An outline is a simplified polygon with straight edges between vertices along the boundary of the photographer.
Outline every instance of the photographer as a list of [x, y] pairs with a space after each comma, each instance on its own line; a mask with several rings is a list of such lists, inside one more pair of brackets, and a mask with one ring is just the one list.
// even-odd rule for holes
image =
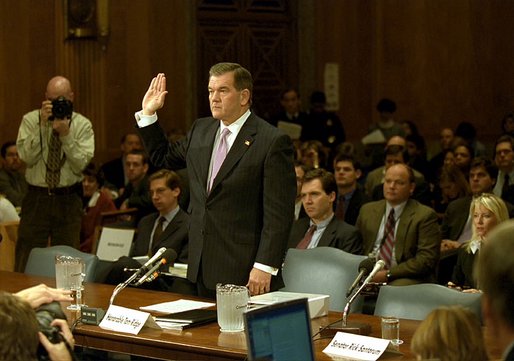
[[[20, 292], [22, 296], [13, 295], [7, 292], [0, 291], [0, 332], [0, 360], [13, 361], [37, 360], [39, 355], [38, 346], [39, 342], [46, 351], [48, 359], [55, 361], [64, 361], [73, 360], [74, 339], [66, 321], [62, 319], [53, 319], [49, 321], [39, 313], [49, 314], [49, 311], [33, 310], [30, 304], [23, 299], [29, 298], [38, 304], [44, 299], [53, 299], [54, 295], [58, 299], [66, 299], [70, 296], [60, 294], [54, 289], [41, 285]], [[50, 341], [47, 336], [49, 328], [56, 334], [54, 341]], [[45, 333], [41, 332], [44, 326]], [[41, 324], [48, 321], [48, 324]]]
[[25, 114], [20, 125], [17, 141], [17, 147], [20, 158], [27, 164], [26, 179], [29, 186], [27, 195], [22, 202], [22, 212], [16, 248], [15, 271], [23, 272], [29, 254], [32, 248], [59, 245], [68, 245], [79, 249], [82, 210], [81, 191], [82, 171], [90, 161], [94, 153], [94, 136], [91, 123], [86, 117], [73, 111], [74, 94], [69, 80], [61, 76], [57, 76], [49, 80], [44, 99], [40, 108]]

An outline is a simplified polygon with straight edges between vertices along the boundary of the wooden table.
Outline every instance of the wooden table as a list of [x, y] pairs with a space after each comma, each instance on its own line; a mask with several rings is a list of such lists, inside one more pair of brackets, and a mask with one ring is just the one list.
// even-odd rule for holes
[[[80, 325], [75, 328], [74, 334], [77, 345], [96, 349], [171, 360], [228, 360], [232, 359], [243, 360], [246, 356], [246, 342], [244, 332], [232, 334], [221, 333], [216, 322], [180, 331], [168, 330], [156, 330], [145, 328], [137, 335], [133, 335], [104, 330], [97, 326], [87, 325]], [[176, 300], [185, 297], [175, 294], [132, 288], [127, 288], [116, 297], [115, 304], [120, 306], [136, 309], [141, 306]], [[54, 279], [30, 276], [12, 272], [0, 271], [0, 289], [14, 292], [43, 282], [54, 287]], [[415, 358], [410, 351], [410, 344], [412, 336], [420, 322], [401, 319], [400, 337], [404, 342], [400, 347], [403, 356], [386, 353], [379, 359], [390, 360], [410, 360]], [[90, 283], [85, 285], [84, 302], [91, 307], [98, 307], [106, 309], [114, 286]], [[348, 322], [356, 322], [367, 323], [371, 325], [372, 332], [370, 336], [380, 337], [380, 317], [358, 314], [351, 314]], [[317, 360], [332, 360], [332, 358], [322, 352], [331, 340], [327, 338], [314, 341]], [[322, 326], [334, 321], [341, 315], [331, 312], [328, 317], [322, 317], [312, 321], [313, 334]], [[493, 346], [490, 350], [492, 355], [498, 357], [502, 352]], [[73, 321], [77, 315], [69, 313], [69, 322]], [[488, 337], [488, 344], [494, 344], [494, 340]]]

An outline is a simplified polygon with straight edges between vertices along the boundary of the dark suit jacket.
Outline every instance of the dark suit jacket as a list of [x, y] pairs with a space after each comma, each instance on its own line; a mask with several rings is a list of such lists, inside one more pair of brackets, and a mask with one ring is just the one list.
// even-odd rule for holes
[[28, 185], [23, 174], [18, 172], [12, 172], [5, 169], [0, 169], [0, 193], [4, 194], [7, 199], [16, 207], [21, 207], [22, 201], [28, 190]]
[[[339, 220], [334, 216], [323, 233], [318, 243], [318, 247], [323, 247], [321, 246], [338, 248], [346, 252], [356, 254], [361, 254], [362, 250], [362, 239], [358, 230], [353, 226]], [[310, 218], [303, 218], [294, 222], [292, 227], [288, 246], [291, 248], [295, 248], [302, 239], [310, 226]]]
[[128, 202], [128, 208], [137, 208], [138, 210], [136, 217], [136, 224], [145, 216], [150, 214], [156, 211], [151, 199], [149, 191], [149, 181], [147, 174], [135, 188], [130, 182], [125, 188], [125, 190], [122, 195], [115, 200], [115, 204], [119, 209], [126, 199]]
[[465, 286], [473, 288], [476, 288], [476, 283], [473, 277], [473, 272], [474, 262], [477, 254], [470, 253], [466, 250], [467, 246], [463, 246], [458, 249], [457, 258], [456, 264], [453, 271], [452, 280], [453, 283], [459, 286]]
[[356, 224], [360, 209], [362, 205], [371, 201], [370, 197], [366, 195], [362, 186], [358, 185], [351, 198], [350, 199], [346, 212], [344, 214], [344, 221], [350, 225], [354, 225]]
[[[395, 255], [397, 266], [392, 267], [390, 271], [393, 280], [406, 279], [406, 283], [435, 282], [435, 269], [439, 258], [440, 244], [441, 240], [436, 212], [414, 200], [409, 199], [400, 217], [395, 237]], [[373, 251], [381, 221], [386, 208], [386, 200], [367, 203], [362, 206], [356, 226], [362, 233], [364, 253], [366, 255]]]
[[118, 189], [125, 188], [125, 179], [123, 165], [123, 160], [121, 156], [108, 162], [101, 166], [101, 171], [103, 172], [105, 180], [116, 187]]
[[[472, 196], [465, 196], [450, 202], [446, 210], [441, 226], [441, 235], [443, 239], [457, 240], [461, 234], [464, 228], [469, 215], [471, 202], [472, 202]], [[510, 218], [514, 218], [514, 206], [507, 202], [505, 202]]]
[[[290, 138], [279, 130], [252, 113], [243, 125], [215, 179], [210, 193], [207, 192], [207, 181], [214, 140], [221, 122], [211, 117], [196, 120], [186, 137], [170, 144], [158, 122], [139, 130], [153, 164], [160, 168], [179, 169], [187, 166], [190, 190], [190, 210], [192, 226], [189, 233], [189, 256], [188, 279], [195, 283], [201, 269], [203, 282], [208, 289], [214, 289], [217, 283], [229, 283], [244, 285], [248, 282], [248, 276], [255, 262], [278, 268], [282, 263], [293, 219], [296, 188], [296, 180], [293, 163], [293, 148]], [[283, 284], [278, 277], [272, 277], [272, 290]]]
[[[151, 253], [153, 254], [162, 247], [171, 248], [175, 250], [178, 256], [176, 261], [180, 263], [187, 263], [188, 247], [189, 214], [180, 209], [179, 211], [168, 225], [160, 236], [152, 246]], [[155, 222], [159, 216], [159, 213], [153, 213], [143, 218], [142, 218], [137, 227], [137, 235], [130, 253], [130, 257], [147, 255], [150, 238]]]

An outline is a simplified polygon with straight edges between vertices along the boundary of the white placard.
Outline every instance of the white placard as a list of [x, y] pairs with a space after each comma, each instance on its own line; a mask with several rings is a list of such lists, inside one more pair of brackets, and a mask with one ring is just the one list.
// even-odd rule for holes
[[109, 330], [137, 335], [144, 326], [157, 329], [161, 329], [161, 327], [156, 324], [154, 319], [149, 313], [113, 305], [111, 305], [107, 311], [103, 319], [99, 325], [100, 328]]
[[302, 128], [302, 126], [298, 124], [290, 122], [282, 121], [278, 121], [277, 128], [278, 128], [285, 132], [290, 138], [294, 140], [296, 139], [300, 139]]
[[140, 307], [141, 310], [156, 312], [167, 313], [174, 313], [186, 311], [196, 309], [205, 308], [215, 306], [215, 303], [187, 300], [182, 299], [174, 301], [145, 306]]
[[384, 339], [341, 332], [338, 332], [327, 347], [322, 352], [335, 356], [359, 360], [367, 360], [371, 361], [376, 360], [384, 353], [390, 342]]
[[135, 231], [134, 229], [122, 229], [106, 227], [103, 226], [100, 238], [98, 242], [98, 248], [96, 254], [100, 260], [107, 261], [116, 261], [122, 256], [127, 256], [129, 255]]

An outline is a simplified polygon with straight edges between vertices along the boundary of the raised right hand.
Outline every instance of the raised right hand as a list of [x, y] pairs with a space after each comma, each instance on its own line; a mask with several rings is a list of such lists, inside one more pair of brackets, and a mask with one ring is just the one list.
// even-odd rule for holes
[[152, 115], [159, 109], [163, 107], [166, 94], [168, 93], [166, 90], [166, 79], [164, 73], [160, 73], [155, 77], [153, 78], [149, 87], [143, 99], [142, 104], [142, 110], [144, 115]]

